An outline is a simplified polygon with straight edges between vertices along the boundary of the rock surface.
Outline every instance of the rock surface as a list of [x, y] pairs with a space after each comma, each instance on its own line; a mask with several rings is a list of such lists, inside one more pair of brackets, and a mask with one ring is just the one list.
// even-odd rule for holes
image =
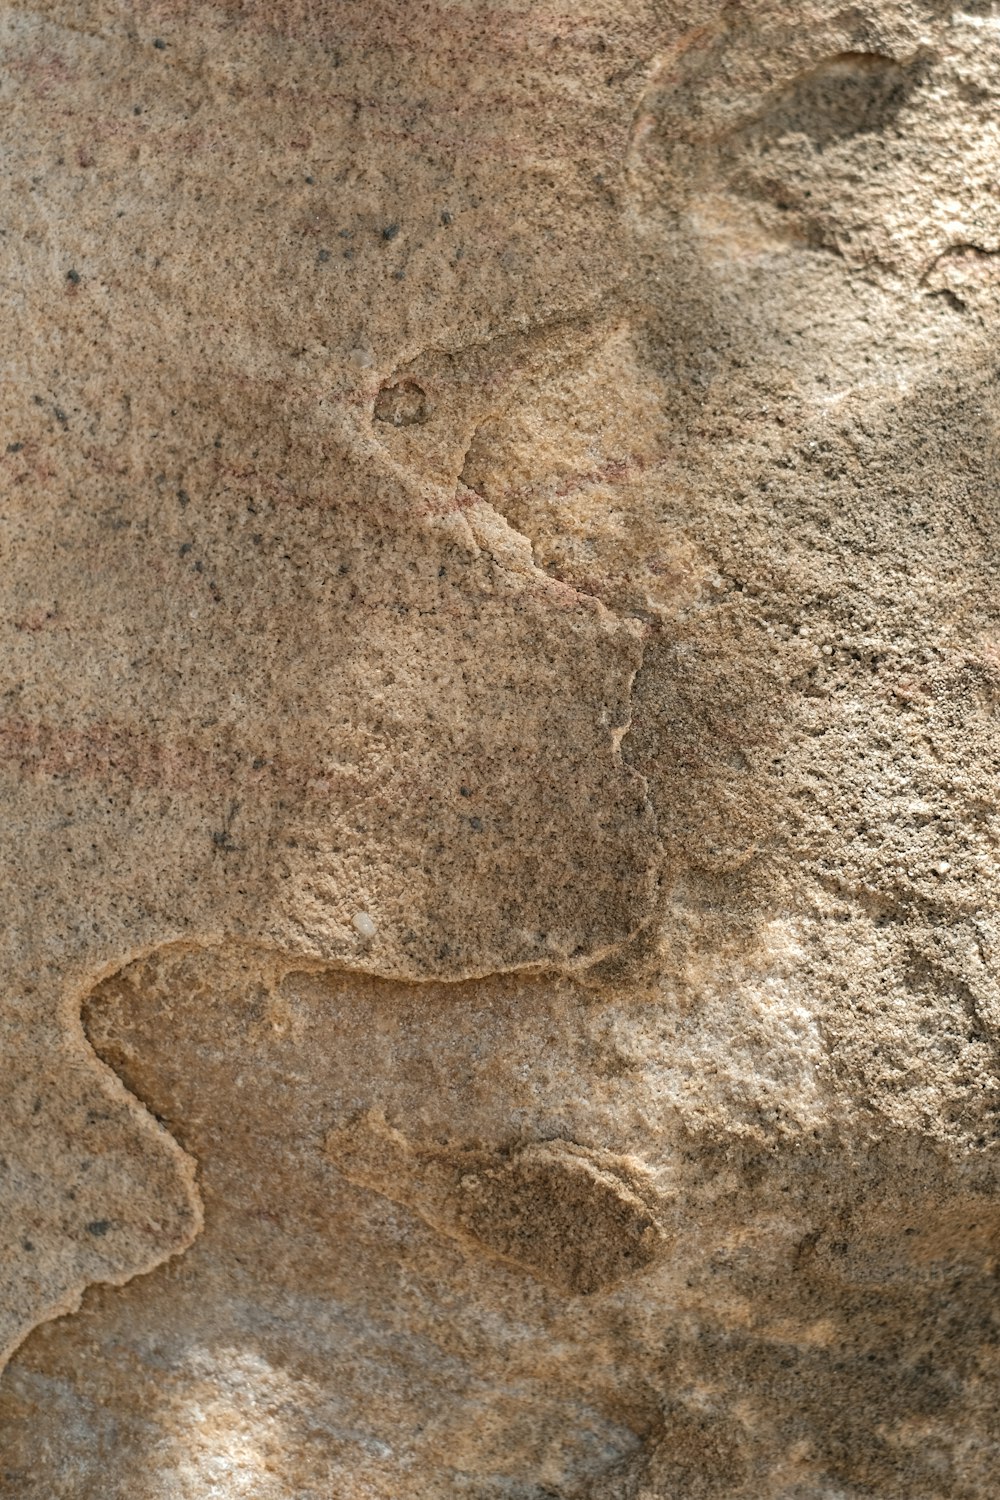
[[2, 5], [3, 604], [1, 1033], [8, 1063], [0, 1117], [0, 1496], [18, 1500], [399, 1500], [991, 1500], [1000, 1490], [1000, 1055], [998, 343], [1000, 304], [1000, 14], [988, 1], [874, 0], [867, 6], [601, 0], [594, 4], [284, 0], [27, 1]]

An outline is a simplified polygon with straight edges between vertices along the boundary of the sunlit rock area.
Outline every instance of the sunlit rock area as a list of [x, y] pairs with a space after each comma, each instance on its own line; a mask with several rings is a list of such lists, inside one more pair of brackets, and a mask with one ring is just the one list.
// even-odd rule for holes
[[839, 3], [493, 0], [1, 0], [0, 457], [0, 871], [3, 880], [0, 1140], [0, 1500], [994, 1500], [1000, 1491], [1000, 10], [988, 0]]

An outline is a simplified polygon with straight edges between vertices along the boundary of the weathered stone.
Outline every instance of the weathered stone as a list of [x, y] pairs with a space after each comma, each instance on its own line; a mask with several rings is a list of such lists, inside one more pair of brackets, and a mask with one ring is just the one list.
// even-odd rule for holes
[[985, 0], [721, 5], [393, 4], [24, 2], [4, 6], [2, 588], [1, 1023], [9, 1080], [1, 1106], [0, 1497], [424, 1500], [990, 1500], [997, 1493], [1000, 1011], [996, 790], [1000, 649], [997, 591], [1000, 18]]

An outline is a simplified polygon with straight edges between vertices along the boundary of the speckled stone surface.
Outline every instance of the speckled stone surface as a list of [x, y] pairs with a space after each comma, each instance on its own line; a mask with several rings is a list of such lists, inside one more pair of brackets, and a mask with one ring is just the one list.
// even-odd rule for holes
[[997, 874], [1000, 202], [1000, 13], [988, 3], [600, 4], [51, 2], [0, 5], [2, 353], [1, 1018], [7, 1082], [0, 1105], [0, 1495], [5, 1500], [229, 1500], [990, 1500], [999, 1492], [1000, 882]]

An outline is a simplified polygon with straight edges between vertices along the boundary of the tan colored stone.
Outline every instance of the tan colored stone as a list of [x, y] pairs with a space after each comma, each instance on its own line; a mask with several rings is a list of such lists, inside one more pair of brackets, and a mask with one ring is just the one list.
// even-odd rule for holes
[[396, 1499], [579, 1500], [989, 1500], [998, 1491], [996, 1286], [1000, 1013], [996, 802], [1000, 637], [996, 600], [999, 21], [990, 4], [628, 5], [313, 3], [31, 1], [0, 6], [5, 61], [0, 262], [4, 268], [0, 768], [4, 784], [0, 1023], [9, 1072], [1, 1113], [0, 1495], [19, 1500]]

